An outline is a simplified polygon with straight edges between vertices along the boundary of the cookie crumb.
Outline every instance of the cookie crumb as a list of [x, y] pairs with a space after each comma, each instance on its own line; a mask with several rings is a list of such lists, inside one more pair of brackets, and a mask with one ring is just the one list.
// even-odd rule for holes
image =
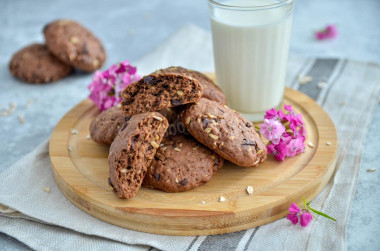
[[321, 81], [319, 82], [318, 82], [317, 86], [321, 89], [325, 88], [328, 84], [325, 82]]
[[253, 187], [251, 186], [247, 186], [246, 190], [248, 194], [248, 195], [252, 195], [253, 193]]
[[314, 148], [314, 144], [312, 142], [308, 142], [308, 146], [311, 148]]
[[298, 75], [298, 80], [299, 84], [304, 85], [302, 84], [306, 84], [312, 81], [312, 77], [310, 76], [308, 76]]
[[220, 195], [219, 202], [224, 202], [226, 200], [225, 197], [221, 196]]
[[92, 138], [91, 137], [89, 134], [86, 136], [86, 140], [87, 138], [88, 140]]
[[71, 134], [78, 134], [79, 132], [79, 131], [75, 129], [71, 129]]
[[373, 172], [377, 171], [376, 170], [376, 168], [373, 168], [365, 170], [370, 173]]
[[206, 202], [205, 201], [201, 201], [201, 204], [206, 204]]
[[32, 100], [30, 99], [28, 99], [27, 102], [26, 106], [24, 107], [29, 108], [30, 108], [31, 104], [32, 104]]
[[25, 119], [20, 115], [19, 114], [18, 119], [20, 123], [20, 124], [24, 124], [25, 123]]
[[72, 147], [70, 146], [68, 146], [68, 151], [72, 152], [70, 151], [72, 151]]
[[50, 188], [48, 187], [44, 187], [43, 190], [48, 193], [50, 192]]
[[326, 141], [326, 145], [329, 146], [333, 144], [329, 141]]

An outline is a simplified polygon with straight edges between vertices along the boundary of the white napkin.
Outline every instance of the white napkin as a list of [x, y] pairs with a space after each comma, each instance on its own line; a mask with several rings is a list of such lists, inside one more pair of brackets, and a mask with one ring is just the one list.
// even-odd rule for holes
[[[324, 218], [314, 221], [306, 228], [301, 228], [284, 219], [256, 228], [229, 234], [212, 236], [188, 237], [157, 235], [144, 233], [121, 228], [99, 220], [87, 214], [69, 202], [56, 186], [52, 175], [47, 140], [33, 151], [0, 174], [0, 215], [0, 231], [14, 237], [32, 248], [40, 250], [62, 249], [89, 250], [140, 249], [147, 250], [150, 246], [161, 250], [220, 250], [225, 249], [248, 250], [326, 250], [346, 248], [346, 230], [358, 178], [361, 152], [366, 133], [373, 114], [373, 110], [377, 102], [376, 98], [380, 87], [380, 73], [377, 65], [354, 62], [340, 59], [290, 58], [288, 68], [287, 84], [312, 96], [327, 110], [335, 123], [340, 141], [336, 174], [320, 195], [312, 201], [312, 206], [338, 219], [336, 223]], [[211, 38], [209, 34], [193, 26], [186, 26], [169, 38], [165, 43], [136, 63], [140, 73], [148, 73], [165, 66], [179, 65], [203, 71], [213, 71]], [[297, 74], [309, 74], [314, 76], [308, 87], [300, 86], [295, 81]], [[318, 79], [322, 79], [330, 84], [327, 88], [319, 91], [312, 87], [317, 84]], [[366, 88], [361, 88], [357, 83], [366, 82]], [[44, 187], [50, 187], [50, 192], [44, 191]], [[347, 105], [337, 105], [344, 101]]]

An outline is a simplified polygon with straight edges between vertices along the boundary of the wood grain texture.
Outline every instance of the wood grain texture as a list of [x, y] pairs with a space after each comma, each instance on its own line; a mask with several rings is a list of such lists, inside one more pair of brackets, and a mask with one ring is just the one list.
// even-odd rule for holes
[[[59, 188], [70, 201], [89, 214], [104, 221], [126, 228], [150, 233], [172, 235], [206, 235], [219, 234], [243, 230], [271, 222], [285, 216], [291, 203], [296, 201], [300, 206], [303, 197], [309, 202], [326, 186], [334, 171], [337, 146], [337, 136], [335, 128], [327, 113], [309, 97], [297, 91], [287, 88], [285, 92], [285, 103], [293, 105], [295, 110], [303, 114], [307, 131], [307, 141], [314, 144], [314, 148], [306, 147], [305, 153], [278, 163], [271, 156], [262, 164], [254, 168], [242, 168], [227, 162], [215, 175], [211, 181], [205, 185], [187, 192], [177, 193], [168, 193], [142, 187], [136, 197], [129, 200], [122, 200], [113, 195], [107, 183], [108, 175], [108, 147], [96, 143], [86, 137], [89, 133], [89, 124], [99, 112], [90, 100], [85, 100], [65, 115], [56, 127], [51, 137], [49, 148], [54, 178]], [[246, 186], [253, 186], [255, 192], [251, 195], [247, 195]], [[71, 129], [77, 129], [79, 134], [71, 134]], [[226, 197], [226, 201], [218, 202], [220, 196]], [[326, 145], [327, 140], [332, 145]], [[70, 145], [71, 151], [67, 150]]]

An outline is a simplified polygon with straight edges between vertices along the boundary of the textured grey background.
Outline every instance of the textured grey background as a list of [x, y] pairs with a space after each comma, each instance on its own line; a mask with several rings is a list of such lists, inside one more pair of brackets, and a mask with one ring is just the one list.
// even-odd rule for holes
[[[7, 64], [13, 53], [29, 43], [43, 41], [41, 30], [46, 23], [58, 18], [68, 18], [77, 20], [89, 28], [104, 42], [108, 55], [105, 67], [115, 62], [127, 59], [133, 62], [150, 51], [183, 25], [191, 23], [209, 31], [207, 0], [183, 0], [179, 1], [159, 0], [142, 0], [138, 1], [116, 0], [103, 1], [97, 0], [88, 1], [72, 0], [45, 1], [41, 0], [0, 0], [0, 109], [8, 108], [10, 101], [18, 105], [13, 116], [0, 117], [0, 171], [4, 170], [49, 136], [54, 126], [65, 113], [88, 94], [86, 87], [92, 76], [78, 73], [62, 81], [44, 86], [35, 86], [22, 83], [13, 78], [9, 73]], [[322, 0], [318, 1], [296, 0], [290, 54], [310, 56], [345, 57], [351, 59], [380, 63], [380, 0], [374, 0]], [[360, 249], [373, 250], [380, 250], [380, 219], [377, 214], [380, 210], [380, 206], [377, 200], [380, 196], [380, 169], [373, 173], [365, 172], [370, 168], [378, 168], [380, 132], [380, 107], [378, 104], [364, 148], [359, 183], [353, 206], [351, 219], [348, 229], [348, 246], [351, 251]], [[329, 23], [337, 24], [340, 34], [338, 40], [326, 42], [316, 42], [311, 33]], [[27, 248], [16, 240], [0, 233], [0, 249], [18, 249]], [[74, 87], [75, 92], [65, 93], [65, 86]], [[25, 118], [25, 124], [20, 124], [17, 118], [18, 114]], [[29, 98], [32, 102], [29, 108], [25, 108]], [[366, 83], [358, 83], [364, 87]]]

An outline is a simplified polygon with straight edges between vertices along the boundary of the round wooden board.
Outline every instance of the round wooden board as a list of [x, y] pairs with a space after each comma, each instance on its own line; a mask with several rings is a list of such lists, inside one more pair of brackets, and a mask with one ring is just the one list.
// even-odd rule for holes
[[[85, 100], [65, 115], [56, 127], [51, 137], [49, 149], [55, 181], [62, 192], [71, 202], [89, 214], [106, 222], [133, 230], [166, 235], [212, 235], [244, 230], [271, 222], [285, 216], [291, 203], [296, 202], [300, 205], [303, 197], [309, 202], [326, 186], [334, 171], [337, 146], [337, 134], [333, 123], [325, 111], [309, 97], [297, 91], [286, 88], [284, 103], [293, 105], [295, 110], [303, 114], [307, 132], [307, 142], [312, 142], [313, 148], [306, 146], [305, 153], [278, 163], [271, 156], [262, 164], [254, 168], [242, 168], [227, 162], [214, 176], [210, 182], [205, 185], [187, 192], [177, 193], [167, 193], [153, 189], [141, 188], [135, 198], [128, 200], [122, 200], [113, 195], [108, 186], [108, 167], [107, 160], [109, 147], [98, 144], [87, 138], [90, 123], [99, 112], [90, 100]], [[253, 195], [248, 195], [246, 191], [247, 186], [251, 186], [255, 189]], [[218, 203], [220, 196], [226, 197], [226, 201]], [[71, 133], [71, 129], [79, 130], [78, 134]], [[332, 145], [327, 145], [328, 140]]]

